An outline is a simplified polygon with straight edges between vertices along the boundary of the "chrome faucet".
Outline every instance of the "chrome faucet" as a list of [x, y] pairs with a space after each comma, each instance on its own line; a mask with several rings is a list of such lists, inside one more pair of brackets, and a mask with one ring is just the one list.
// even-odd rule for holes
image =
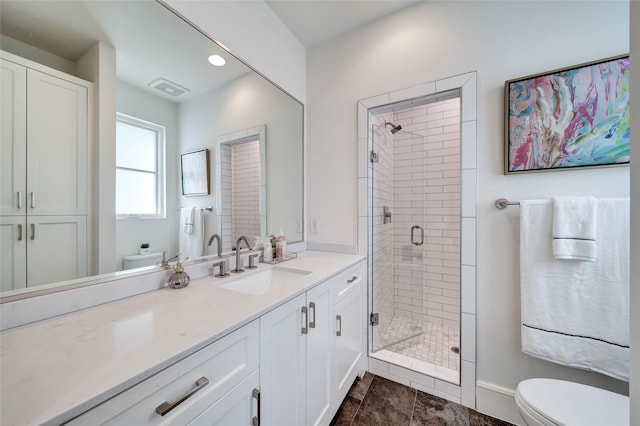
[[212, 246], [211, 245], [214, 239], [217, 239], [217, 256], [220, 257], [221, 257], [222, 249], [222, 240], [220, 235], [214, 233], [209, 239], [208, 242], [208, 246]]
[[245, 270], [241, 268], [240, 259], [240, 252], [241, 248], [240, 245], [242, 241], [244, 241], [246, 246], [249, 250], [252, 250], [252, 247], [247, 237], [243, 235], [242, 235], [237, 239], [236, 244], [236, 267], [232, 272], [238, 273], [243, 271]]

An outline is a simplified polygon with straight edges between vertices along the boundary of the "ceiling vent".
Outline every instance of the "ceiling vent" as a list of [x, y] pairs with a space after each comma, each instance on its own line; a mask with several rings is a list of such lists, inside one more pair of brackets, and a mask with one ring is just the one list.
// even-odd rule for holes
[[188, 89], [175, 83], [163, 78], [157, 78], [147, 85], [156, 89], [166, 94], [177, 97], [189, 91]]

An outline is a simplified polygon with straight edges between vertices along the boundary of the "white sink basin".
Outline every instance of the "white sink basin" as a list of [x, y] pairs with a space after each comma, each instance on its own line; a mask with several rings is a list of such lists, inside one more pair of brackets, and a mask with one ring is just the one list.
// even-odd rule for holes
[[227, 282], [223, 282], [218, 285], [221, 288], [246, 294], [257, 296], [263, 295], [272, 290], [287, 284], [301, 279], [312, 272], [309, 271], [274, 267], [236, 279]]

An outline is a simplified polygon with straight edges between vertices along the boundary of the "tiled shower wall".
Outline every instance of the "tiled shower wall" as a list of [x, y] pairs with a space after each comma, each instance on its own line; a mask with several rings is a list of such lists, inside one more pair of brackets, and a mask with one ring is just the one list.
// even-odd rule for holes
[[[376, 122], [374, 135], [375, 148], [378, 152], [379, 162], [374, 165], [373, 212], [374, 230], [372, 251], [374, 278], [378, 284], [376, 288], [377, 305], [381, 320], [398, 315], [418, 321], [459, 328], [460, 300], [460, 98], [455, 98], [378, 114], [372, 117]], [[411, 229], [416, 224], [424, 229], [423, 245], [414, 245], [411, 241]], [[392, 224], [382, 225], [382, 205], [388, 205], [392, 213]], [[401, 124], [403, 129], [394, 135], [384, 125], [385, 121]], [[416, 230], [413, 238], [418, 242], [421, 238], [421, 232]]]
[[232, 233], [234, 242], [241, 235], [247, 236], [252, 243], [255, 236], [260, 236], [260, 159], [259, 140], [245, 142], [233, 145], [231, 155], [232, 165]]
[[[395, 135], [395, 160], [394, 165], [396, 204], [396, 255], [396, 292], [395, 309], [396, 313], [431, 323], [459, 328], [460, 304], [460, 142], [460, 98], [455, 98], [431, 103], [396, 112], [393, 123], [402, 125], [403, 130]], [[424, 243], [418, 246], [410, 243], [411, 229], [415, 224], [424, 228]], [[420, 231], [415, 230], [414, 240], [420, 240]]]

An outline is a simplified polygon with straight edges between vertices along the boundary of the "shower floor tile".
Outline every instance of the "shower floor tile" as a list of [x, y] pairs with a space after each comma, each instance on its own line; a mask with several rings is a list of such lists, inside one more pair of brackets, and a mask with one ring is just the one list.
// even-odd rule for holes
[[384, 328], [379, 331], [379, 339], [377, 347], [391, 353], [402, 355], [398, 358], [406, 360], [406, 357], [441, 367], [458, 373], [460, 362], [460, 355], [453, 352], [452, 347], [459, 347], [460, 343], [459, 330], [454, 327], [443, 326], [427, 322], [422, 322], [402, 316], [394, 315]]

